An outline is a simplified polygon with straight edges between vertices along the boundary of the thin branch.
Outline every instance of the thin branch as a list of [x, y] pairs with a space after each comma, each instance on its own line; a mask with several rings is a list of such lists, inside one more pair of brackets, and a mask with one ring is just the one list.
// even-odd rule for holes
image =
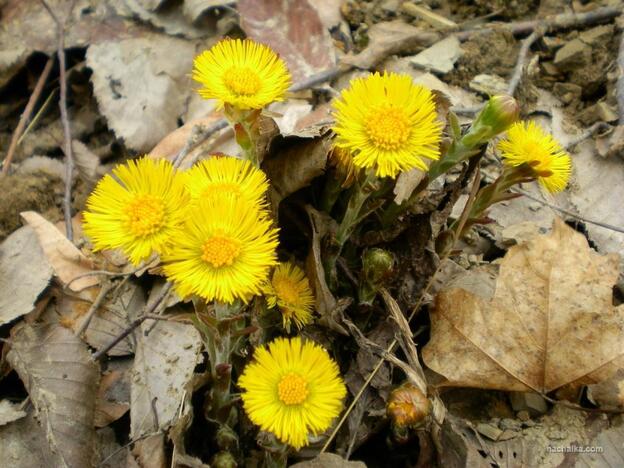
[[107, 345], [94, 353], [92, 358], [96, 361], [104, 357], [108, 351], [109, 351], [130, 334], [155, 312], [162, 304], [166, 303], [166, 300], [172, 288], [172, 283], [166, 283], [152, 303], [147, 305], [143, 314], [133, 321]]
[[23, 112], [20, 117], [18, 124], [13, 133], [7, 153], [3, 163], [2, 171], [1, 175], [4, 176], [8, 173], [11, 163], [20, 140], [20, 138], [38, 100], [52, 69], [54, 62], [54, 58], [50, 56], [39, 78]]
[[579, 135], [570, 141], [565, 145], [565, 149], [568, 150], [572, 148], [582, 142], [591, 137], [596, 133], [603, 130], [609, 129], [611, 127], [607, 123], [603, 122], [596, 122]]
[[87, 312], [85, 319], [80, 328], [76, 334], [79, 338], [85, 333], [93, 317], [101, 305], [104, 301], [108, 293], [113, 287], [112, 282], [108, 282], [103, 284], [96, 298], [92, 304]]
[[591, 224], [620, 233], [624, 233], [624, 228], [593, 220], [584, 217], [578, 214], [555, 205], [538, 198], [523, 190], [519, 189], [513, 189], [512, 192], [518, 193], [523, 195], [532, 200], [542, 204], [552, 209], [579, 220], [586, 223]]
[[67, 85], [66, 68], [65, 45], [65, 35], [67, 22], [71, 15], [77, 0], [72, 0], [67, 13], [62, 20], [57, 16], [47, 3], [46, 0], [40, 0], [43, 5], [55, 22], [57, 27], [57, 54], [59, 62], [60, 72], [60, 95], [59, 104], [64, 135], [64, 152], [66, 157], [65, 174], [65, 188], [63, 202], [63, 207], [66, 229], [66, 235], [69, 240], [73, 242], [73, 232], [71, 208], [71, 193], [73, 181], [74, 162], [70, 124], [68, 116], [67, 105]]
[[[615, 7], [601, 7], [585, 13], [569, 13], [550, 16], [543, 19], [508, 23], [508, 24], [499, 24], [499, 28], [508, 30], [516, 36], [528, 35], [538, 28], [544, 28], [545, 31], [553, 31], [591, 25], [611, 20], [622, 14], [622, 6]], [[455, 33], [455, 35], [460, 41], [464, 41], [475, 35], [491, 32], [493, 28], [489, 28], [471, 29]]]
[[533, 43], [543, 36], [544, 32], [543, 28], [537, 27], [527, 38], [523, 40], [518, 56], [516, 64], [507, 88], [507, 94], [513, 96], [517, 87], [521, 80], [529, 51]]

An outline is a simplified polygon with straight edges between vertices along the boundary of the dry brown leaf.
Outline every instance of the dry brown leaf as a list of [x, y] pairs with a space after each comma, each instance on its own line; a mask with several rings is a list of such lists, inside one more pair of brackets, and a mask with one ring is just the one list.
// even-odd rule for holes
[[285, 60], [296, 84], [307, 77], [330, 68], [335, 65], [334, 48], [329, 34], [321, 22], [317, 10], [306, 0], [239, 0], [238, 4], [241, 26], [248, 37], [271, 46]]
[[100, 111], [106, 118], [109, 126], [119, 138], [123, 139], [127, 147], [140, 152], [148, 151], [164, 137], [178, 127], [178, 119], [182, 117], [186, 110], [189, 98], [193, 90], [190, 78], [196, 48], [193, 43], [185, 40], [154, 33], [144, 37], [119, 40], [90, 46], [87, 51], [87, 64], [93, 71], [91, 78], [94, 94], [97, 99]]
[[62, 466], [60, 457], [51, 450], [46, 440], [45, 432], [38, 423], [33, 410], [26, 417], [21, 419], [0, 427], [0, 453], [2, 456], [2, 465], [14, 468], [31, 468], [35, 467], [40, 468]]
[[323, 174], [327, 163], [327, 156], [331, 148], [332, 140], [327, 136], [322, 138], [312, 139], [298, 139], [287, 147], [276, 154], [276, 156], [264, 162], [263, 168], [271, 182], [271, 199], [275, 204], [300, 189], [309, 185], [313, 179]]
[[3, 325], [31, 311], [34, 307], [34, 303], [50, 282], [53, 272], [41, 249], [36, 234], [30, 226], [25, 226], [12, 233], [0, 246], [0, 325]]
[[[108, 345], [112, 338], [122, 333], [129, 323], [137, 317], [145, 306], [145, 297], [142, 289], [137, 283], [129, 281], [117, 293], [110, 292], [107, 297], [92, 317], [84, 336], [85, 341], [92, 347], [98, 350]], [[101, 288], [91, 288], [72, 295], [58, 294], [56, 307], [63, 320], [63, 324], [75, 332], [79, 331], [87, 317], [87, 313], [98, 295]], [[128, 336], [106, 353], [110, 356], [124, 356], [134, 353], [135, 349], [133, 336]]]
[[172, 160], [177, 154], [186, 144], [192, 132], [194, 127], [199, 126], [204, 127], [208, 127], [218, 121], [223, 117], [221, 113], [216, 111], [203, 118], [195, 119], [188, 122], [167, 135], [150, 151], [149, 156], [152, 158], [163, 158]]
[[101, 162], [100, 158], [89, 149], [85, 144], [78, 140], [73, 140], [72, 144], [74, 155], [75, 164], [79, 175], [85, 182], [90, 185], [96, 182], [98, 178], [98, 172]]
[[173, 424], [178, 416], [180, 406], [184, 400], [184, 394], [192, 378], [194, 369], [201, 359], [201, 337], [193, 325], [170, 321], [145, 321], [137, 333], [137, 346], [133, 369], [133, 377], [131, 385], [131, 429], [130, 436], [133, 438], [152, 433], [168, 428]]
[[74, 244], [70, 241], [51, 223], [36, 212], [29, 211], [20, 213], [20, 214], [27, 224], [33, 228], [37, 235], [41, 247], [49, 263], [62, 284], [66, 285], [71, 282], [70, 289], [74, 291], [78, 291], [99, 284], [98, 276], [84, 276], [73, 281], [77, 277], [83, 275], [92, 271], [92, 263], [78, 249]]
[[402, 21], [396, 21], [377, 23], [371, 27], [368, 33], [369, 39], [369, 44], [363, 51], [356, 55], [350, 55], [342, 58], [342, 62], [355, 67], [363, 69], [370, 69], [389, 56], [394, 54], [414, 52], [419, 48], [431, 45], [439, 39], [440, 35], [434, 32], [425, 31]]
[[109, 361], [109, 367], [113, 367], [102, 374], [96, 398], [94, 425], [97, 427], [104, 427], [115, 421], [124, 415], [130, 409], [130, 381], [131, 359]]
[[313, 234], [312, 247], [308, 255], [305, 266], [307, 275], [311, 282], [311, 286], [314, 291], [317, 313], [321, 316], [320, 323], [341, 334], [348, 335], [347, 330], [339, 323], [340, 315], [348, 306], [352, 302], [350, 298], [338, 300], [332, 294], [327, 284], [321, 258], [321, 239], [333, 228], [332, 223], [336, 224], [327, 214], [319, 212], [310, 206], [306, 207], [312, 228], [312, 236]]
[[291, 468], [366, 468], [366, 465], [360, 461], [352, 461], [346, 460], [336, 454], [330, 453], [322, 453], [313, 459], [301, 462], [291, 465]]
[[0, 400], [0, 426], [2, 426], [25, 417], [28, 414], [19, 407], [23, 406], [19, 403], [12, 403], [9, 399]]
[[7, 360], [16, 371], [23, 382], [36, 409], [46, 433], [51, 449], [59, 455], [63, 463], [56, 466], [85, 467], [93, 465], [94, 449], [94, 417], [95, 399], [99, 377], [99, 367], [93, 360], [85, 344], [69, 330], [57, 324], [31, 326], [25, 323], [13, 329], [11, 340], [11, 349], [7, 356]]
[[431, 340], [423, 350], [423, 357], [427, 366], [446, 377], [449, 385], [515, 391], [549, 392], [567, 384], [584, 384], [600, 382], [614, 372], [624, 357], [624, 306], [613, 307], [612, 302], [612, 288], [618, 277], [618, 255], [602, 256], [592, 251], [584, 237], [557, 218], [551, 234], [537, 237], [525, 243], [512, 247], [502, 261], [493, 297], [486, 294], [477, 295], [470, 290], [454, 288], [442, 292], [438, 297], [431, 318], [432, 327]]

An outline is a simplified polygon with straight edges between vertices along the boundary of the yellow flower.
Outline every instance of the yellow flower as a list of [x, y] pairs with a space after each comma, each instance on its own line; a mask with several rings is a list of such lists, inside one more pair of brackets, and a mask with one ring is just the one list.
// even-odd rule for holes
[[211, 48], [197, 56], [194, 61], [193, 79], [204, 86], [198, 92], [204, 99], [219, 99], [221, 106], [224, 102], [240, 109], [260, 109], [274, 101], [281, 101], [291, 83], [291, 77], [283, 60], [267, 46], [248, 39], [224, 39]]
[[267, 202], [265, 196], [269, 186], [265, 174], [248, 161], [229, 156], [213, 155], [209, 159], [201, 161], [185, 173], [187, 188], [193, 201], [204, 197], [227, 194], [231, 194], [238, 198], [242, 198], [255, 205], [265, 207]]
[[354, 157], [353, 162], [357, 167], [374, 168], [377, 176], [395, 178], [399, 172], [417, 168], [426, 171], [428, 167], [423, 158], [434, 160], [439, 158], [439, 143], [441, 139], [442, 125], [437, 119], [433, 93], [427, 88], [414, 84], [409, 76], [392, 73], [376, 74], [352, 80], [350, 87], [342, 92], [340, 98], [334, 103], [335, 131], [337, 138], [337, 146], [350, 150]]
[[317, 435], [327, 430], [342, 408], [342, 401], [346, 394], [346, 388], [340, 375], [338, 367], [324, 348], [310, 341], [304, 343], [298, 336], [292, 339], [278, 338], [267, 346], [256, 349], [253, 362], [247, 365], [237, 384], [244, 390], [242, 394], [243, 406], [250, 419], [263, 430], [271, 432], [280, 440], [298, 449], [308, 444], [308, 434]]
[[276, 264], [277, 230], [272, 227], [270, 219], [255, 206], [243, 198], [227, 197], [209, 197], [200, 199], [189, 209], [185, 225], [178, 232], [175, 238], [176, 242], [167, 254], [163, 256], [165, 275], [174, 285], [179, 294], [184, 297], [195, 294], [209, 300], [231, 303], [238, 299], [246, 302], [251, 295], [259, 294], [268, 277], [271, 267]]
[[275, 269], [271, 279], [264, 288], [264, 292], [268, 306], [272, 308], [278, 306], [282, 314], [284, 328], [290, 331], [290, 325], [292, 321], [299, 329], [312, 321], [312, 311], [314, 304], [314, 297], [309, 282], [302, 269], [291, 263], [281, 263]]
[[113, 176], [107, 174], [101, 179], [87, 201], [87, 210], [83, 213], [84, 221], [83, 228], [86, 236], [90, 238], [96, 251], [106, 249], [121, 249], [135, 266], [156, 252], [162, 255], [170, 246], [173, 234], [183, 223], [189, 198], [184, 186], [184, 180], [168, 161], [163, 159], [154, 160], [145, 157], [114, 167]]
[[551, 193], [556, 193], [565, 189], [571, 174], [571, 158], [554, 138], [533, 121], [527, 122], [518, 122], [512, 125], [507, 131], [507, 138], [498, 142], [498, 148], [501, 152], [505, 163], [509, 166], [518, 166], [525, 163], [532, 167], [537, 176], [538, 182]]

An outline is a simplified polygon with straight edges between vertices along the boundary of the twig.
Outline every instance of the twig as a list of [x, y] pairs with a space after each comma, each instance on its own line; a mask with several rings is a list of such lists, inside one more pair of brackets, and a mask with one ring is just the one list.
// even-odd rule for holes
[[102, 285], [100, 290], [96, 298], [92, 304], [87, 312], [85, 319], [80, 328], [76, 334], [79, 338], [85, 333], [93, 317], [105, 299], [108, 293], [113, 287], [112, 282], [107, 282]]
[[608, 129], [610, 127], [607, 123], [603, 122], [596, 122], [579, 135], [566, 144], [564, 148], [568, 150], [572, 148], [585, 140], [589, 138], [595, 133], [599, 131]]
[[38, 100], [51, 71], [54, 62], [54, 58], [50, 56], [36, 84], [24, 110], [20, 117], [18, 124], [13, 133], [11, 139], [7, 154], [4, 160], [1, 175], [4, 176], [8, 173], [11, 163], [18, 145], [20, 138]]
[[52, 91], [41, 106], [24, 131], [19, 138], [17, 143], [18, 147], [26, 137], [33, 127], [37, 124], [44, 113], [47, 109], [50, 103], [54, 97], [56, 93], [56, 88], [52, 90]]
[[157, 435], [161, 434], [162, 431], [158, 431], [153, 433], [144, 434], [136, 438], [131, 440], [126, 444], [120, 447], [109, 455], [104, 459], [98, 463], [97, 467], [103, 466], [112, 458], [116, 455], [123, 450], [136, 443], [147, 438]]
[[147, 305], [144, 313], [139, 317], [130, 323], [123, 332], [118, 335], [107, 345], [94, 353], [92, 358], [96, 361], [102, 358], [109, 351], [131, 333], [147, 319], [154, 314], [157, 308], [163, 303], [164, 303], [172, 288], [172, 283], [166, 283], [158, 295], [151, 304]]
[[73, 231], [71, 209], [71, 192], [73, 180], [74, 160], [73, 156], [71, 131], [67, 108], [67, 84], [66, 69], [65, 46], [65, 31], [67, 22], [71, 15], [77, 0], [72, 0], [67, 13], [62, 20], [57, 16], [47, 3], [46, 0], [40, 0], [45, 9], [46, 9], [56, 24], [57, 28], [57, 54], [59, 62], [60, 73], [60, 95], [59, 104], [64, 134], [64, 152], [66, 157], [65, 174], [65, 188], [63, 202], [63, 207], [66, 229], [67, 238], [73, 242]]
[[552, 404], [558, 404], [567, 408], [590, 413], [624, 414], [624, 409], [592, 408], [587, 408], [577, 404], [570, 402], [562, 400], [556, 400], [547, 396], [546, 394], [540, 392], [540, 396], [541, 396], [547, 401]]
[[536, 197], [525, 191], [520, 189], [512, 189], [511, 192], [519, 193], [523, 195], [532, 200], [542, 204], [552, 209], [560, 212], [566, 215], [577, 219], [583, 222], [591, 224], [620, 233], [624, 233], [624, 228], [597, 221], [592, 220], [584, 217], [573, 212], [559, 207]]
[[543, 28], [538, 26], [527, 38], [523, 40], [518, 56], [516, 64], [507, 88], [507, 94], [513, 96], [519, 83], [520, 83], [522, 77], [528, 54], [530, 48], [533, 43], [543, 36], [544, 32]]
[[618, 107], [619, 119], [619, 125], [624, 125], [624, 29], [621, 33], [620, 43], [617, 60], [618, 76], [616, 84], [616, 95]]
[[[546, 31], [553, 31], [582, 26], [586, 26], [614, 19], [622, 13], [622, 5], [615, 7], [604, 7], [595, 9], [585, 13], [578, 13], [562, 14], [551, 16], [538, 20], [515, 22], [500, 25], [500, 28], [508, 30], [516, 36], [528, 35], [538, 28], [542, 28]], [[483, 34], [493, 31], [489, 28], [471, 29], [454, 33], [460, 41], [464, 41], [478, 34]]]

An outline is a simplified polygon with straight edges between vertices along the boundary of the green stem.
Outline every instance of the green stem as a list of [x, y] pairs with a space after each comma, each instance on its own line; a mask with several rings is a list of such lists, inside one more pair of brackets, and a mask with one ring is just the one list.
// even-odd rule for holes
[[345, 243], [353, 233], [354, 229], [361, 220], [362, 208], [373, 192], [375, 187], [376, 178], [373, 171], [367, 171], [364, 180], [355, 185], [342, 220], [337, 229], [335, 235], [332, 240], [329, 250], [325, 256], [324, 265], [330, 288], [334, 289], [337, 283], [336, 273], [335, 269], [337, 260], [341, 253]]

